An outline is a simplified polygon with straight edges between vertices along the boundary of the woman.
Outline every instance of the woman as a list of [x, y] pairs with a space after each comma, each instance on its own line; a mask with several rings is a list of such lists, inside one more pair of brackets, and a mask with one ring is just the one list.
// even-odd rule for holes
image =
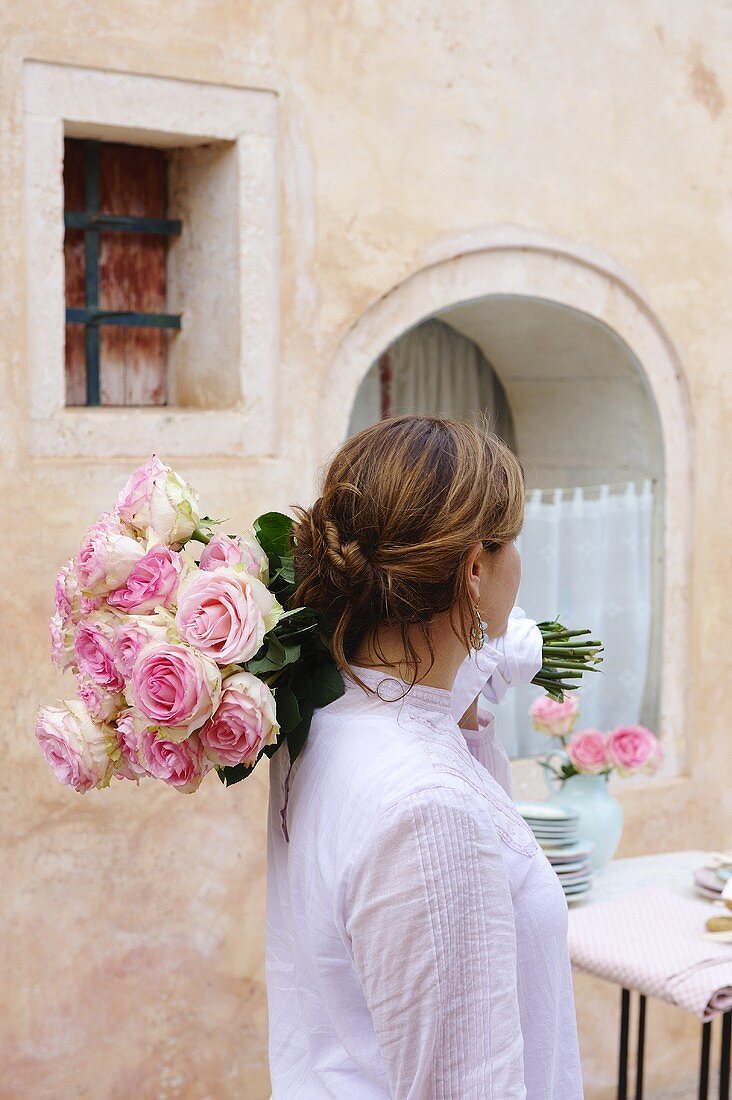
[[[555, 874], [507, 795], [474, 755], [451, 713], [453, 682], [468, 653], [504, 633], [520, 580], [520, 559], [515, 543], [523, 520], [524, 481], [518, 460], [500, 441], [475, 426], [426, 417], [402, 417], [376, 424], [345, 443], [328, 468], [321, 498], [308, 510], [298, 509], [295, 529], [297, 601], [319, 609], [332, 631], [332, 651], [344, 675], [345, 695], [315, 713], [307, 744], [291, 771], [286, 749], [272, 758], [268, 849], [267, 958], [272, 1100], [374, 1100], [389, 1097], [413, 1100], [580, 1100], [582, 1093], [566, 932], [566, 902]], [[280, 817], [286, 796], [289, 844]]]

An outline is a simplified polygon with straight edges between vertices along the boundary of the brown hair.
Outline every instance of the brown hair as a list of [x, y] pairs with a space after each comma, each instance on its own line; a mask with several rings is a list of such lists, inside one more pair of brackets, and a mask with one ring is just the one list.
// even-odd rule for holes
[[[522, 467], [513, 452], [481, 423], [476, 424], [432, 417], [402, 416], [379, 421], [346, 441], [329, 464], [321, 495], [310, 509], [296, 508], [293, 532], [296, 585], [292, 606], [308, 605], [318, 611], [331, 634], [332, 655], [344, 672], [357, 643], [381, 624], [400, 625], [406, 661], [414, 683], [418, 677], [419, 658], [409, 636], [409, 626], [419, 623], [432, 660], [434, 655], [427, 624], [436, 614], [450, 610], [457, 613], [456, 632], [470, 649], [470, 629], [475, 617], [464, 568], [470, 548], [480, 540], [489, 551], [515, 540], [523, 524], [524, 482]], [[382, 661], [377, 641], [374, 649]]]

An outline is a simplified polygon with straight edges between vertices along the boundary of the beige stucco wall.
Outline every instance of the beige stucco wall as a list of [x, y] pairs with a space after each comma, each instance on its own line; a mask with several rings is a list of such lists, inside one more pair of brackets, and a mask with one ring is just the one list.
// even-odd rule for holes
[[[5, 533], [0, 561], [3, 638], [1, 736], [3, 924], [0, 957], [3, 1003], [0, 1096], [26, 1098], [266, 1098], [266, 1011], [263, 981], [264, 773], [226, 793], [212, 778], [195, 798], [127, 785], [83, 797], [63, 791], [42, 763], [31, 733], [33, 709], [62, 690], [47, 661], [46, 625], [55, 570], [122, 481], [131, 462], [32, 459], [29, 444], [23, 217], [22, 68], [24, 58], [277, 90], [280, 95], [281, 332], [276, 455], [249, 461], [188, 457], [175, 462], [198, 486], [210, 512], [241, 524], [263, 508], [283, 507], [310, 494], [313, 453], [322, 453], [330, 425], [316, 420], [321, 383], [347, 334], [366, 310], [438, 252], [443, 243], [506, 222], [602, 251], [631, 273], [674, 344], [695, 425], [691, 621], [687, 683], [689, 756], [686, 773], [652, 792], [621, 792], [627, 815], [623, 854], [681, 847], [720, 847], [732, 837], [732, 743], [723, 705], [732, 670], [729, 641], [732, 384], [730, 331], [732, 207], [729, 191], [732, 10], [723, 0], [628, 2], [607, 7], [582, 2], [365, 2], [154, 3], [130, 0], [84, 7], [59, 0], [8, 0], [2, 10], [0, 221], [0, 471]], [[577, 991], [589, 1098], [611, 1096], [615, 994], [582, 978]], [[673, 1013], [657, 1012], [650, 1069], [660, 1097], [692, 1077], [696, 1026]]]

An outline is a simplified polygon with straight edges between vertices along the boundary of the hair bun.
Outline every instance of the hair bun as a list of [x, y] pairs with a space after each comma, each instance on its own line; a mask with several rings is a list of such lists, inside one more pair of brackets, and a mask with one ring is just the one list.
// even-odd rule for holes
[[[324, 515], [323, 503], [321, 498], [309, 509], [296, 509], [297, 519], [294, 531], [296, 543], [296, 559], [300, 565], [299, 574], [308, 574], [310, 570], [303, 567], [307, 561], [321, 581], [331, 586], [331, 597], [336, 594], [346, 594], [352, 599], [357, 592], [368, 601], [377, 582], [378, 568], [366, 554], [357, 540], [352, 538], [344, 541], [336, 524]], [[318, 602], [313, 595], [310, 599]]]
[[376, 570], [374, 564], [368, 559], [359, 543], [354, 539], [342, 542], [336, 525], [331, 521], [325, 521], [324, 528], [327, 556], [334, 573], [334, 582], [342, 578], [342, 592], [352, 592], [355, 586], [374, 585]]

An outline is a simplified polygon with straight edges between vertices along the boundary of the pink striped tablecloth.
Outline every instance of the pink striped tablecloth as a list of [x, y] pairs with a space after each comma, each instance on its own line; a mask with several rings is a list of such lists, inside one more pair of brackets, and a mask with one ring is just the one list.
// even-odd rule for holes
[[702, 899], [686, 897], [660, 886], [648, 886], [572, 912], [569, 930], [570, 955], [574, 967], [622, 986], [682, 1007], [705, 1021], [732, 1008], [732, 944], [716, 943], [703, 938], [706, 919], [716, 910]]

